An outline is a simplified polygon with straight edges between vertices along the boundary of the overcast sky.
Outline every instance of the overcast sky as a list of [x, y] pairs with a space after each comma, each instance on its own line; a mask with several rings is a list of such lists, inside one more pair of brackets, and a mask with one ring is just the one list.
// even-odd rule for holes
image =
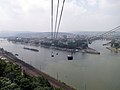
[[[59, 31], [63, 31], [67, 32], [74, 31], [99, 31], [97, 30], [107, 31], [115, 27], [120, 25], [120, 0], [66, 0], [64, 10], [62, 19], [60, 29]], [[45, 31], [49, 32], [50, 30], [50, 10], [51, 0], [0, 0], [0, 31], [35, 31], [40, 32]], [[56, 1], [58, 0], [54, 0], [54, 11], [56, 11]], [[59, 1], [62, 3], [62, 0]]]

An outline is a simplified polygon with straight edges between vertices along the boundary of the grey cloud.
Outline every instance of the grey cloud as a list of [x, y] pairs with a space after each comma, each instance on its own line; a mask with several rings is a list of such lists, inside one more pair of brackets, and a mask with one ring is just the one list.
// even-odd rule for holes
[[[66, 0], [63, 16], [61, 23], [60, 31], [80, 31], [87, 30], [85, 31], [94, 30], [107, 30], [114, 27], [118, 26], [120, 23], [120, 15], [119, 11], [120, 7], [120, 0], [68, 0], [67, 2]], [[19, 31], [23, 30], [28, 31], [50, 31], [50, 0], [0, 0], [0, 30], [14, 30]], [[56, 2], [53, 4], [56, 5]], [[56, 10], [55, 8], [54, 10]]]

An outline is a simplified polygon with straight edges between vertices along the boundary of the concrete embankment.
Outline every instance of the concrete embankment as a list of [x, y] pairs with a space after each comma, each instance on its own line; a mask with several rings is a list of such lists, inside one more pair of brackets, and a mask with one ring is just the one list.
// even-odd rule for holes
[[100, 52], [96, 51], [97, 50], [90, 48], [88, 48], [84, 50], [86, 54], [87, 53], [94, 54], [98, 54], [99, 56]]
[[103, 44], [103, 46], [105, 46], [111, 44], [111, 42], [110, 42]]
[[72, 52], [70, 51], [75, 52], [79, 52], [79, 49], [74, 49], [62, 48], [53, 46], [49, 46], [41, 45], [41, 47], [53, 49], [63, 51], [65, 51]]
[[32, 76], [42, 76], [48, 80], [52, 86], [56, 87], [61, 88], [64, 90], [75, 90], [75, 89], [61, 82], [60, 82], [54, 78], [45, 73], [41, 71], [40, 71], [32, 66], [21, 60], [14, 56], [12, 53], [2, 50], [1, 52], [0, 50], [0, 54], [9, 60], [10, 62], [18, 64], [20, 67], [21, 65], [22, 70], [26, 73]]
[[105, 47], [109, 50], [117, 53], [120, 52], [120, 48], [117, 49], [112, 47]]

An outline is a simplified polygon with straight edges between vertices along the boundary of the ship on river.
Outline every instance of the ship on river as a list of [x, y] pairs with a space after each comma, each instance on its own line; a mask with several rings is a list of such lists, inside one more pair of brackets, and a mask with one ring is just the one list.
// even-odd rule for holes
[[25, 47], [23, 49], [29, 50], [37, 52], [39, 52], [39, 50], [37, 49]]

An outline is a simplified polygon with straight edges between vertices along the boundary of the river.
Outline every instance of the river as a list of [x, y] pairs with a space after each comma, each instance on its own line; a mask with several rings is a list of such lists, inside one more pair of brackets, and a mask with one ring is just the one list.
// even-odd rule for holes
[[[101, 53], [100, 55], [89, 54], [77, 52], [78, 53], [74, 53], [74, 60], [70, 61], [67, 60], [67, 55], [69, 54], [68, 52], [55, 50], [53, 52], [55, 55], [55, 57], [51, 57], [51, 49], [47, 49], [47, 48], [31, 46], [19, 44], [16, 44], [8, 41], [4, 39], [1, 39], [0, 42], [0, 47], [1, 47], [8, 51], [13, 53], [14, 54], [19, 54], [18, 58], [19, 58], [28, 63], [48, 74], [61, 81], [62, 82], [64, 82], [71, 86], [72, 86], [78, 90], [120, 90], [120, 53], [115, 53], [110, 51], [105, 48], [105, 46], [102, 46], [102, 44], [108, 42], [106, 41], [99, 40], [94, 42], [90, 45], [89, 46], [95, 49]], [[38, 49], [39, 51], [40, 52], [36, 52], [28, 50], [23, 49], [24, 46]], [[55, 54], [58, 53], [58, 55]]]

